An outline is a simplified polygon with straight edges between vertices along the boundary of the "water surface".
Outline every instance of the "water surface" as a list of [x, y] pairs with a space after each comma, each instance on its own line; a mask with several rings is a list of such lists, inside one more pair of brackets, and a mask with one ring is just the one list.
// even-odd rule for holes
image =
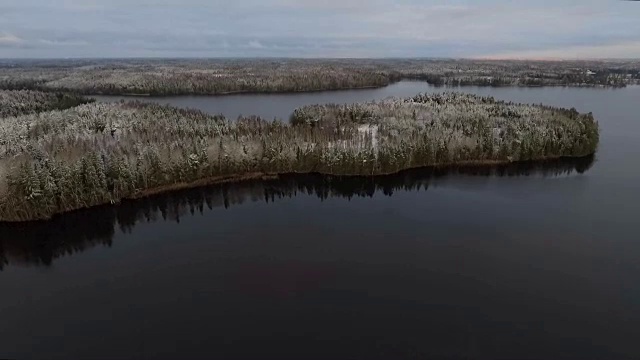
[[[60, 216], [51, 222], [16, 226], [0, 225], [0, 335], [0, 358], [182, 358], [377, 359], [402, 358], [639, 359], [637, 340], [640, 323], [640, 245], [637, 226], [640, 209], [640, 122], [638, 110], [640, 89], [512, 88], [464, 88], [457, 89], [519, 102], [543, 103], [593, 112], [601, 127], [601, 145], [596, 158], [494, 169], [485, 173], [466, 169], [446, 173], [420, 169], [385, 178], [363, 179], [310, 176], [197, 189]], [[236, 117], [239, 113], [286, 119], [294, 108], [308, 103], [361, 101], [440, 90], [418, 82], [403, 82], [381, 89], [305, 94], [255, 95], [150, 99]]]

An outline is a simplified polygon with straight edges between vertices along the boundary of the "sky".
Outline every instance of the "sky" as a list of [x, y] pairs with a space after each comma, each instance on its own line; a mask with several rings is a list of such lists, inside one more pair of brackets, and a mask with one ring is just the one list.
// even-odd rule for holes
[[384, 57], [504, 58], [569, 59], [584, 58], [640, 58], [640, 2], [613, 0], [458, 0], [454, 1], [434, 0], [0, 0], [0, 58], [139, 57]]

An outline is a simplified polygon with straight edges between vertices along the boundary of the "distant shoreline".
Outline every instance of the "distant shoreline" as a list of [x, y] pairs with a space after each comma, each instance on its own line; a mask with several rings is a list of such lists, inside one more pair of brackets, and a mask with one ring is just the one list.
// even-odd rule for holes
[[119, 94], [115, 93], [98, 93], [80, 94], [89, 98], [95, 96], [100, 96], [129, 97], [133, 98], [138, 97], [143, 97], [164, 98], [180, 96], [194, 96], [213, 97], [220, 96], [220, 97], [236, 95], [271, 95], [290, 94], [313, 93], [353, 90], [385, 88], [398, 82], [391, 83], [379, 86], [344, 87], [343, 88], [321, 89], [300, 90], [292, 91], [259, 91], [247, 90], [233, 91], [218, 93], [189, 93], [167, 94], [156, 94], [146, 93], [144, 94], [128, 93]]
[[144, 94], [126, 93], [121, 94], [113, 93], [100, 93], [78, 94], [90, 98], [96, 96], [114, 97], [147, 98], [195, 97], [221, 97], [237, 95], [289, 95], [311, 93], [309, 94], [327, 92], [357, 90], [376, 89], [382, 89], [401, 82], [423, 82], [436, 88], [447, 89], [461, 89], [473, 87], [486, 88], [589, 88], [614, 89], [622, 89], [630, 87], [640, 87], [640, 84], [634, 84], [622, 86], [615, 86], [584, 84], [575, 84], [571, 85], [559, 84], [535, 85], [527, 85], [523, 84], [515, 85], [502, 85], [498, 86], [466, 84], [464, 85], [435, 85], [424, 80], [407, 78], [384, 85], [376, 86], [348, 87], [332, 89], [317, 89], [290, 91], [270, 91], [266, 92], [246, 90], [248, 91], [237, 91], [218, 93], [187, 93], [165, 94], [154, 94], [148, 93]]

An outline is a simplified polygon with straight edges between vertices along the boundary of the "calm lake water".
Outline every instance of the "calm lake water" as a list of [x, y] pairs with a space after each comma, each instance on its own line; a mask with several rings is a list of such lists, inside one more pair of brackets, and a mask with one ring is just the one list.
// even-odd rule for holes
[[[61, 216], [48, 223], [0, 226], [0, 358], [41, 359], [147, 358], [300, 359], [392, 359], [417, 358], [475, 359], [640, 359], [640, 237], [638, 229], [640, 209], [640, 87], [616, 89], [534, 88], [463, 88], [455, 89], [514, 101], [574, 107], [583, 112], [593, 112], [601, 125], [601, 146], [595, 158], [517, 165], [486, 170], [462, 169], [445, 172], [418, 170], [376, 179], [311, 176], [286, 176], [276, 180], [195, 189]], [[418, 82], [403, 82], [381, 89], [300, 94], [148, 99], [235, 117], [241, 113], [286, 119], [294, 108], [310, 103], [359, 101], [443, 90]]]

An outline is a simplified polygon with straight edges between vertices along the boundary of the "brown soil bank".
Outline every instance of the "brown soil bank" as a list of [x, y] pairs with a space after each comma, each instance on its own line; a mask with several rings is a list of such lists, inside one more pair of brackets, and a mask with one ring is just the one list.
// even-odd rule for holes
[[595, 153], [599, 142], [598, 125], [591, 114], [580, 114], [574, 110], [501, 102], [492, 98], [454, 93], [447, 93], [348, 105], [318, 105], [297, 109], [290, 124], [266, 121], [255, 117], [230, 121], [219, 116], [210, 116], [200, 112], [140, 103], [88, 104], [63, 110], [3, 118], [0, 133], [0, 221], [24, 221], [50, 218], [55, 214], [177, 189], [290, 173], [318, 173], [336, 175], [383, 175], [417, 167], [469, 164], [485, 165], [586, 156]]

